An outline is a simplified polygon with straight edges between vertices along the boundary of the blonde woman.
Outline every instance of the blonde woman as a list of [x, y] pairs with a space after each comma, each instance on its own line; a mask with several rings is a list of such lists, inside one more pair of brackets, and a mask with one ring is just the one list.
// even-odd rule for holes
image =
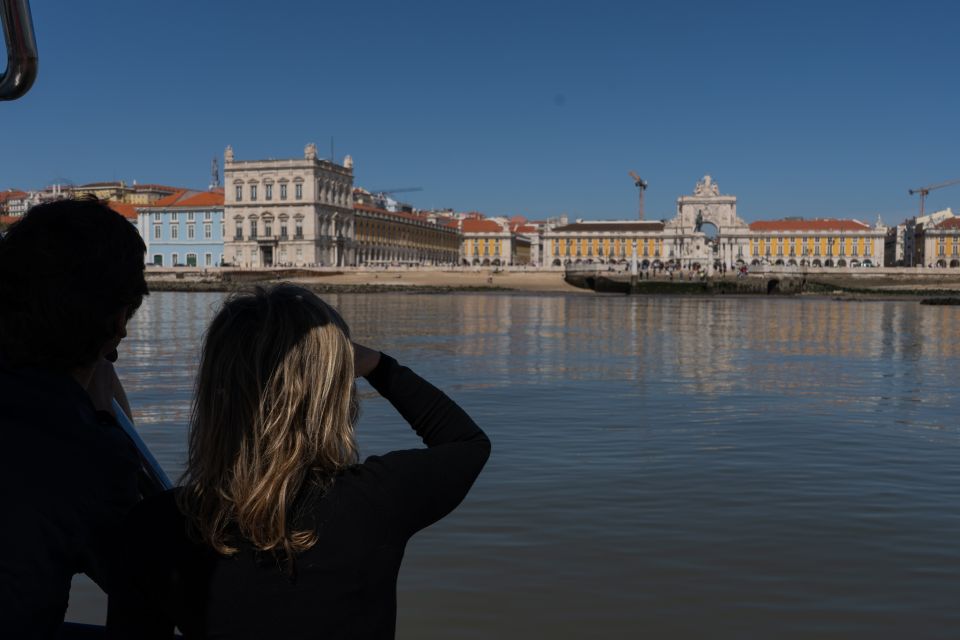
[[[490, 442], [465, 412], [440, 391], [390, 357], [351, 342], [348, 328], [336, 311], [307, 290], [288, 284], [229, 299], [210, 325], [203, 346], [190, 430], [188, 465], [182, 488], [140, 504], [128, 517], [123, 558], [129, 585], [111, 599], [107, 625], [114, 637], [169, 638], [175, 625], [189, 638], [393, 638], [396, 612], [396, 580], [407, 539], [454, 509], [465, 496], [489, 456]], [[353, 376], [363, 376], [388, 399], [428, 447], [393, 452], [359, 462], [354, 430], [358, 407]]]

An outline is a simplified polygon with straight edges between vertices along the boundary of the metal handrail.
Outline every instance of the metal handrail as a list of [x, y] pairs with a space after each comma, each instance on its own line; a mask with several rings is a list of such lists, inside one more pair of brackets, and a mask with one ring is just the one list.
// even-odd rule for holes
[[38, 52], [29, 3], [29, 0], [0, 0], [0, 13], [7, 51], [7, 67], [0, 79], [0, 100], [15, 100], [27, 93], [35, 81], [38, 70]]

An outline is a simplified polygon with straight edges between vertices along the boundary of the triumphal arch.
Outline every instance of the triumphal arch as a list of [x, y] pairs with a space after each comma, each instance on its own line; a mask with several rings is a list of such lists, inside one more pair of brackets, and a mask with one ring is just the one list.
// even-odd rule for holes
[[701, 268], [711, 272], [724, 268], [734, 269], [748, 259], [750, 231], [748, 224], [736, 215], [736, 196], [720, 194], [718, 184], [708, 175], [698, 182], [692, 195], [680, 196], [677, 201], [677, 216], [666, 222], [664, 228], [664, 251], [666, 260], [685, 269]]

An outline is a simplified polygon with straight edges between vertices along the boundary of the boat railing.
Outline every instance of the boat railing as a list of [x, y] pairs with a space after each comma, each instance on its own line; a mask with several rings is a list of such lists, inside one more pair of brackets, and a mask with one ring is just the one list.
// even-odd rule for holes
[[0, 20], [3, 30], [7, 53], [7, 67], [0, 79], [0, 100], [15, 100], [26, 94], [32, 86], [36, 78], [38, 70], [38, 52], [29, 4], [28, 0], [0, 0]]

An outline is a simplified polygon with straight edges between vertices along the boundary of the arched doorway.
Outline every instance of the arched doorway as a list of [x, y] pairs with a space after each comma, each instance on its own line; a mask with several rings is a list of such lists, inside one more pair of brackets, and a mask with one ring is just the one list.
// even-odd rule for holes
[[819, 259], [814, 259], [812, 262], [812, 266], [818, 268], [822, 266], [821, 260]]
[[832, 259], [828, 259], [823, 262], [825, 267], [832, 267], [834, 266], [833, 261]]
[[561, 260], [559, 259], [554, 259], [552, 264], [554, 265], [552, 266], [561, 266]]
[[946, 267], [946, 261], [942, 259], [937, 261], [936, 265], [938, 268], [942, 268]]
[[837, 267], [846, 267], [847, 265], [846, 261], [843, 259], [839, 259], [837, 262]]

